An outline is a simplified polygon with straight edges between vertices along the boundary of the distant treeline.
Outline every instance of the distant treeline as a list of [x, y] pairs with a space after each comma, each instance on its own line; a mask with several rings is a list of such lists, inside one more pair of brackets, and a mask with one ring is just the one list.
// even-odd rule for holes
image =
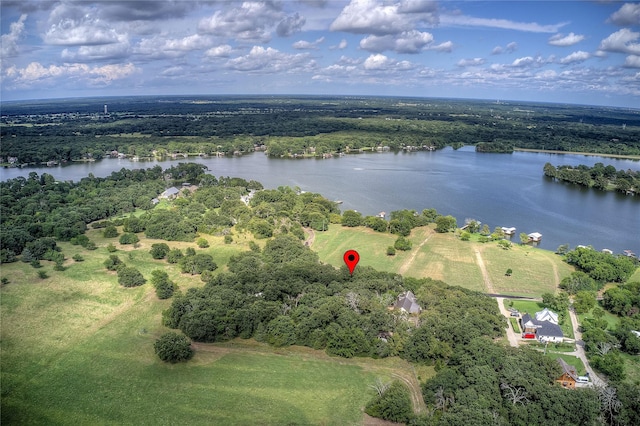
[[562, 181], [588, 187], [592, 187], [601, 190], [614, 190], [622, 193], [629, 194], [640, 195], [640, 172], [630, 170], [616, 170], [616, 168], [610, 165], [605, 166], [600, 162], [591, 167], [584, 165], [573, 166], [565, 165], [556, 167], [547, 162], [543, 168], [545, 176]]
[[[3, 104], [0, 162], [17, 164], [102, 158], [112, 152], [132, 156], [161, 158], [177, 154], [205, 155], [243, 153], [264, 147], [271, 156], [321, 155], [364, 149], [398, 150], [409, 147], [436, 149], [446, 146], [479, 145], [478, 150], [484, 152], [509, 152], [513, 147], [626, 155], [640, 155], [640, 116], [626, 110], [535, 104], [527, 104], [525, 110], [514, 105], [474, 101], [434, 100], [427, 99], [290, 97], [272, 98], [259, 97], [253, 98], [124, 98], [50, 102]], [[109, 104], [109, 114], [102, 113], [104, 102]]]

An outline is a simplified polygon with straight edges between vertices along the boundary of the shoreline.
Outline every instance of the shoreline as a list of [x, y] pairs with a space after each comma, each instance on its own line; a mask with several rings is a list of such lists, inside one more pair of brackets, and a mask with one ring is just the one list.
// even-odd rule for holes
[[562, 151], [540, 149], [514, 148], [514, 151], [520, 152], [543, 153], [569, 155], [574, 155], [595, 156], [609, 158], [613, 158], [629, 160], [640, 161], [640, 155], [630, 155], [612, 154], [598, 153], [584, 152]]

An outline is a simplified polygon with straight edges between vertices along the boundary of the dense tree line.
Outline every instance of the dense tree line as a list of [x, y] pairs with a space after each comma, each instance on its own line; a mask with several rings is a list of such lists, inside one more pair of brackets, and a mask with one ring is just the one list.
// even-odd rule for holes
[[617, 170], [611, 165], [604, 166], [604, 163], [597, 163], [592, 167], [581, 165], [575, 167], [566, 165], [555, 167], [549, 163], [546, 163], [543, 168], [544, 175], [550, 178], [583, 186], [595, 188], [601, 190], [615, 190], [622, 193], [640, 195], [640, 173], [632, 170]]
[[586, 273], [593, 279], [601, 284], [607, 282], [626, 282], [638, 266], [637, 260], [632, 257], [621, 255], [615, 255], [596, 251], [590, 248], [584, 247], [579, 247], [566, 253], [565, 258], [566, 262], [577, 267]]
[[479, 144], [479, 151], [502, 152], [512, 147], [634, 155], [640, 155], [640, 119], [628, 111], [565, 106], [527, 104], [526, 111], [515, 106], [478, 101], [467, 101], [369, 98], [355, 99], [333, 98], [218, 98], [166, 98], [161, 102], [147, 98], [129, 98], [109, 99], [111, 114], [100, 114], [104, 100], [57, 103], [3, 103], [0, 158], [16, 157], [19, 163], [32, 163], [102, 158], [113, 151], [132, 156], [161, 158], [179, 153], [212, 155], [220, 151], [228, 154], [249, 152], [264, 144], [272, 156], [308, 154], [312, 152], [316, 154], [381, 147], [400, 149], [408, 146], [433, 148]]

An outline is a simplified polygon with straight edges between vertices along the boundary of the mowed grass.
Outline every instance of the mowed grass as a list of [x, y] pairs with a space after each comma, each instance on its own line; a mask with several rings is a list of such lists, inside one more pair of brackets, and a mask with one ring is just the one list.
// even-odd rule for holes
[[[378, 233], [364, 227], [350, 228], [332, 224], [327, 232], [316, 232], [316, 238], [312, 248], [319, 253], [321, 261], [340, 267], [343, 263], [342, 256], [346, 250], [353, 249], [360, 253], [360, 265], [373, 267], [379, 270], [400, 273], [404, 276], [419, 278], [427, 277], [474, 290], [503, 294], [539, 297], [546, 292], [555, 293], [560, 280], [575, 270], [554, 253], [529, 246], [514, 245], [510, 250], [501, 249], [495, 242], [483, 243], [468, 241], [461, 241], [452, 234], [437, 234], [431, 227], [415, 228], [409, 238], [413, 244], [412, 250], [405, 252], [397, 251], [395, 256], [387, 256], [386, 248], [394, 243], [396, 236], [385, 233]], [[491, 287], [486, 284], [477, 256], [479, 252], [483, 261]], [[512, 269], [512, 276], [505, 276], [507, 269]]]
[[[177, 268], [150, 256], [147, 251], [155, 241], [141, 238], [140, 247], [122, 246], [114, 239], [103, 239], [98, 231], [89, 231], [90, 238], [98, 243], [99, 248], [91, 252], [64, 242], [60, 244], [68, 258], [79, 252], [85, 258], [84, 262], [67, 261], [65, 272], [54, 271], [51, 262], [42, 262], [49, 278], [39, 279], [36, 269], [25, 263], [2, 264], [2, 275], [11, 281], [1, 288], [1, 323], [0, 368], [2, 384], [2, 424], [176, 424], [273, 425], [294, 424], [327, 425], [360, 425], [363, 420], [363, 406], [374, 396], [370, 386], [379, 378], [389, 382], [396, 375], [415, 377], [413, 366], [397, 358], [382, 360], [333, 358], [320, 351], [297, 347], [278, 350], [250, 340], [198, 346], [195, 357], [187, 363], [173, 365], [161, 362], [153, 352], [155, 339], [168, 330], [161, 323], [161, 314], [172, 302], [158, 300], [150, 284], [128, 289], [117, 284], [117, 276], [105, 270], [102, 263], [108, 256], [106, 244], [113, 242], [122, 261], [136, 267], [148, 278], [152, 270], [163, 268], [182, 289], [203, 285], [198, 276], [182, 275]], [[239, 235], [233, 244], [225, 245], [220, 238], [206, 235], [212, 247], [195, 250], [211, 253], [222, 267], [233, 254], [248, 249], [249, 237]], [[419, 373], [424, 381], [433, 372], [432, 366]], [[195, 247], [195, 243], [167, 243], [173, 247]]]

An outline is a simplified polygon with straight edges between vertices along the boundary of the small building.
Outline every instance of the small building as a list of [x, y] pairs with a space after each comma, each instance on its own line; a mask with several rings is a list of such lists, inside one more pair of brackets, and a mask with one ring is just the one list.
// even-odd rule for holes
[[537, 321], [547, 321], [552, 322], [552, 323], [557, 325], [558, 323], [558, 316], [559, 315], [552, 311], [551, 312], [548, 308], [544, 308], [543, 310], [536, 313], [535, 317]]
[[393, 307], [395, 309], [411, 314], [419, 314], [422, 309], [418, 304], [415, 295], [410, 291], [408, 291], [399, 295]]
[[529, 234], [528, 233], [529, 241], [533, 242], [537, 242], [541, 241], [542, 236], [543, 235], [537, 232], [534, 232]]
[[158, 196], [159, 199], [172, 199], [177, 197], [179, 193], [179, 189], [175, 187], [172, 187], [167, 189]]
[[613, 252], [613, 251], [609, 249], [605, 248], [603, 250], [602, 248], [602, 253], [611, 254], [612, 256]]
[[379, 218], [385, 219], [386, 215], [386, 212], [382, 211], [380, 212], [375, 216]]
[[526, 313], [521, 316], [520, 322], [523, 332], [522, 337], [526, 339], [535, 339], [542, 343], [561, 343], [564, 339], [563, 333], [559, 325], [547, 320], [537, 320], [535, 316], [533, 318], [530, 314]]
[[560, 377], [555, 380], [555, 382], [560, 384], [563, 388], [568, 389], [575, 389], [578, 381], [578, 375], [575, 367], [571, 366], [565, 362], [562, 358], [558, 358], [557, 360], [560, 365], [562, 369], [562, 373]]
[[505, 235], [514, 235], [516, 231], [516, 228], [514, 227], [501, 227], [502, 230]]

